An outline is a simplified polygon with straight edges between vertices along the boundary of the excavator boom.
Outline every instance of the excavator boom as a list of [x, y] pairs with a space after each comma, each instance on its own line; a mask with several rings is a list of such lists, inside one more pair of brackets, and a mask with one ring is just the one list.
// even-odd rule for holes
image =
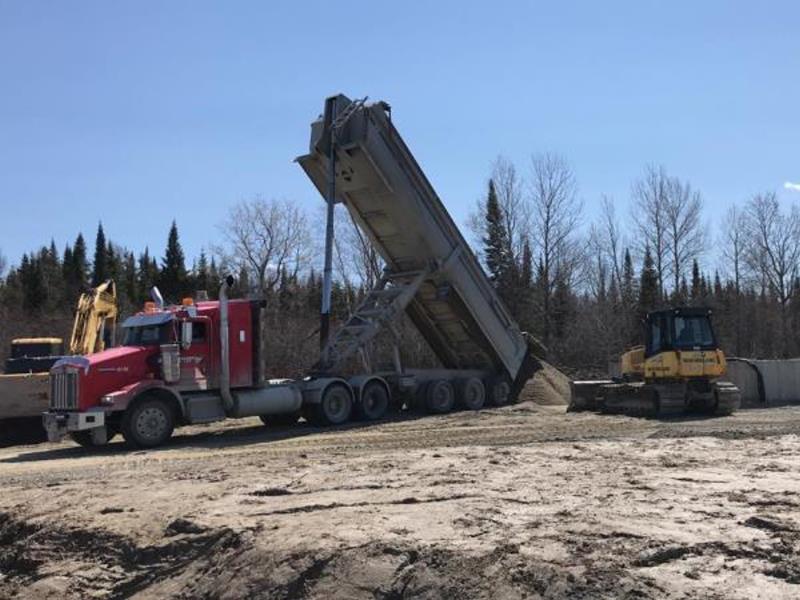
[[106, 331], [113, 337], [117, 314], [117, 300], [115, 284], [113, 280], [108, 280], [93, 289], [82, 294], [78, 300], [75, 319], [69, 349], [69, 353], [73, 355], [86, 355], [102, 351], [105, 347]]

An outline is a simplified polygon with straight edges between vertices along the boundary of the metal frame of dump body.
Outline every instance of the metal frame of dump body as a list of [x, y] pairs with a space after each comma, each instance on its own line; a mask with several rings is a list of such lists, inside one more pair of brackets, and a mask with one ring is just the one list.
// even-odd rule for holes
[[[332, 142], [335, 150], [335, 179], [336, 201], [344, 203], [351, 216], [368, 237], [385, 262], [388, 273], [428, 273], [403, 308], [447, 370], [478, 370], [508, 377], [514, 398], [536, 367], [528, 341], [497, 294], [470, 248], [392, 123], [388, 105], [382, 102], [367, 104], [339, 95], [327, 99], [325, 114], [312, 124], [310, 152], [296, 159], [324, 197], [328, 189], [329, 153]], [[335, 121], [335, 138], [331, 134], [333, 114], [348, 116]]]

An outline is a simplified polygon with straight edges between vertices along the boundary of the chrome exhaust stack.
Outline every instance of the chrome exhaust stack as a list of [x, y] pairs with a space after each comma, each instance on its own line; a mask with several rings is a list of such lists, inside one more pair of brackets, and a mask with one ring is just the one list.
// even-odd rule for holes
[[221, 370], [220, 375], [220, 392], [226, 413], [230, 415], [234, 412], [235, 402], [230, 389], [230, 351], [229, 328], [228, 301], [228, 293], [235, 281], [233, 275], [228, 275], [224, 280], [220, 288], [219, 294], [220, 328]]

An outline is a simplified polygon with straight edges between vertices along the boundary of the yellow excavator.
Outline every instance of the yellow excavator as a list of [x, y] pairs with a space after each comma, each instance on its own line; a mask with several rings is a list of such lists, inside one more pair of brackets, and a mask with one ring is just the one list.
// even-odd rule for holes
[[[23, 338], [12, 340], [11, 355], [6, 361], [4, 374], [0, 376], [0, 445], [11, 442], [11, 434], [30, 430], [40, 434], [44, 431], [40, 425], [41, 413], [48, 409], [49, 369], [62, 353], [63, 342], [61, 338]], [[116, 287], [113, 280], [109, 280], [81, 294], [78, 301], [68, 352], [73, 355], [84, 355], [102, 351], [108, 344], [113, 345], [117, 311]]]
[[648, 313], [645, 319], [645, 344], [633, 348], [621, 356], [620, 377], [611, 380], [593, 381], [574, 381], [571, 386], [570, 411], [590, 410], [639, 416], [665, 417], [687, 413], [727, 415], [739, 408], [741, 400], [740, 391], [735, 385], [722, 379], [726, 373], [726, 358], [718, 345], [712, 326], [710, 308], [680, 307]]
[[79, 299], [68, 352], [73, 355], [84, 355], [99, 352], [105, 349], [107, 336], [113, 346], [116, 321], [118, 313], [116, 291], [114, 280], [108, 280], [95, 288], [82, 294]]

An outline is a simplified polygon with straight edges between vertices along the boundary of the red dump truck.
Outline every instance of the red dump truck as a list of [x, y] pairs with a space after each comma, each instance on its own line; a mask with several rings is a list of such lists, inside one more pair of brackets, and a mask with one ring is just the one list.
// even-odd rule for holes
[[[383, 277], [342, 325], [328, 336], [319, 361], [307, 377], [297, 380], [271, 380], [266, 377], [269, 367], [263, 360], [270, 333], [264, 329], [260, 300], [228, 300], [232, 278], [222, 284], [219, 301], [195, 302], [188, 299], [178, 306], [165, 307], [159, 298], [123, 323], [125, 333], [122, 346], [87, 357], [67, 357], [51, 369], [51, 406], [42, 418], [50, 440], [59, 440], [68, 434], [84, 446], [103, 445], [119, 431], [132, 446], [152, 447], [166, 442], [176, 426], [258, 415], [266, 423], [291, 423], [303, 416], [318, 424], [341, 424], [352, 418], [381, 419], [393, 404], [422, 404], [429, 412], [444, 413], [458, 406], [475, 411], [486, 404], [501, 405], [513, 400], [537, 366], [528, 337], [520, 331], [391, 121], [389, 106], [383, 102], [368, 104], [339, 95], [327, 99], [323, 115], [312, 124], [310, 151], [296, 160], [329, 202], [342, 202], [387, 265]], [[441, 368], [421, 370], [402, 365], [396, 345], [392, 370], [343, 375], [366, 343], [380, 335], [393, 336], [393, 322], [405, 312], [441, 362]]]

